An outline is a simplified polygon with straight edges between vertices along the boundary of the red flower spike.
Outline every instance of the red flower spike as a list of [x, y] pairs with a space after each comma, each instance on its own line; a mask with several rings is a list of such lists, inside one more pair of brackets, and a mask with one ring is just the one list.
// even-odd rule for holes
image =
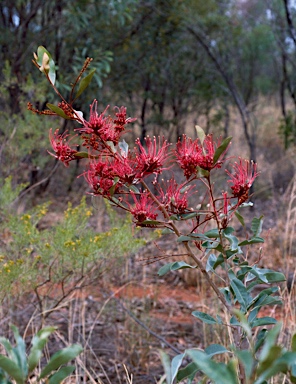
[[94, 100], [92, 104], [90, 106], [90, 114], [89, 121], [84, 120], [84, 127], [80, 129], [76, 129], [82, 132], [84, 132], [88, 134], [92, 134], [99, 135], [99, 131], [103, 130], [103, 131], [111, 129], [113, 125], [113, 122], [110, 116], [104, 116], [109, 107], [108, 105], [103, 112], [99, 115], [97, 111], [97, 100]]
[[233, 196], [238, 198], [239, 205], [246, 201], [248, 198], [248, 193], [254, 181], [259, 174], [257, 171], [257, 167], [256, 163], [251, 162], [251, 163], [247, 160], [243, 160], [240, 158], [238, 163], [236, 162], [233, 166], [234, 172], [232, 175], [227, 169], [226, 172], [231, 178], [228, 182], [233, 184], [231, 187]]
[[50, 152], [48, 153], [64, 163], [64, 164], [67, 168], [69, 166], [69, 162], [76, 159], [76, 156], [75, 156], [78, 151], [71, 148], [67, 142], [66, 143], [66, 138], [70, 135], [65, 132], [66, 133], [60, 134], [58, 133], [59, 129], [57, 129], [54, 133], [53, 135], [52, 130], [51, 128], [49, 132], [49, 137], [51, 145], [55, 153], [56, 154], [54, 154]]
[[130, 207], [130, 211], [133, 216], [138, 224], [141, 225], [142, 222], [148, 219], [153, 220], [157, 219], [157, 214], [156, 212], [157, 208], [154, 204], [154, 202], [150, 197], [148, 193], [146, 192], [141, 193], [140, 197], [138, 200], [135, 194], [136, 193], [131, 192], [131, 194], [134, 200], [135, 204], [133, 207]]
[[171, 145], [165, 140], [158, 137], [158, 146], [154, 136], [153, 141], [150, 137], [146, 137], [145, 139], [147, 150], [143, 147], [139, 139], [136, 140], [136, 144], [138, 145], [138, 149], [136, 157], [136, 162], [137, 164], [136, 169], [138, 178], [142, 178], [150, 174], [158, 174], [162, 172], [164, 168], [163, 167], [165, 162], [168, 158], [168, 147]]
[[126, 108], [122, 106], [123, 107], [115, 107], [115, 110], [117, 110], [116, 114], [115, 112], [116, 117], [117, 118], [113, 120], [114, 124], [114, 130], [117, 131], [121, 132], [124, 131], [125, 127], [125, 125], [133, 122], [137, 120], [136, 118], [130, 118], [132, 117], [126, 118]]
[[218, 162], [217, 161], [214, 165], [214, 157], [216, 149], [218, 148], [220, 144], [219, 142], [215, 143], [212, 135], [207, 135], [204, 140], [203, 145], [203, 150], [201, 151], [201, 155], [199, 161], [199, 167], [205, 170], [211, 171], [214, 168], [221, 168], [222, 162], [221, 158]]
[[188, 194], [195, 186], [190, 186], [186, 189], [184, 183], [180, 185], [176, 182], [174, 178], [172, 178], [167, 181], [167, 185], [165, 189], [160, 188], [160, 200], [165, 207], [168, 211], [174, 214], [180, 214], [185, 213], [188, 207]]
[[199, 164], [202, 150], [199, 144], [197, 139], [193, 141], [185, 135], [183, 135], [183, 140], [178, 142], [176, 145], [176, 150], [175, 154], [176, 154], [177, 161], [180, 165], [181, 168], [184, 172], [184, 176], [188, 179], [193, 175], [195, 175], [197, 167]]

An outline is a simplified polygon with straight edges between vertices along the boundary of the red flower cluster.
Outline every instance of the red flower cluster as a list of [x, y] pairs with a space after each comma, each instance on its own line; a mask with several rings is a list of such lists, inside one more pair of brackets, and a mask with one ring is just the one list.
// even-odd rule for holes
[[53, 149], [55, 153], [54, 154], [50, 152], [49, 153], [56, 158], [64, 163], [64, 165], [68, 167], [69, 166], [69, 162], [76, 159], [77, 150], [72, 149], [67, 142], [66, 138], [70, 135], [66, 133], [60, 134], [58, 132], [58, 128], [54, 133], [53, 135], [52, 130], [53, 129], [50, 129], [49, 134], [50, 142]]
[[160, 189], [160, 195], [159, 199], [166, 209], [169, 212], [173, 214], [182, 214], [187, 212], [188, 206], [188, 199], [189, 193], [195, 186], [187, 186], [183, 183], [179, 185], [174, 178], [167, 181], [165, 187]]
[[219, 145], [219, 143], [214, 143], [212, 135], [207, 135], [204, 140], [203, 144], [202, 146], [198, 138], [192, 142], [192, 139], [186, 137], [186, 135], [183, 135], [183, 140], [178, 142], [176, 148], [176, 155], [177, 161], [180, 165], [184, 172], [184, 176], [188, 179], [192, 176], [196, 176], [199, 168], [204, 169], [202, 170], [210, 171], [214, 168], [220, 168], [222, 163], [221, 157], [219, 161], [215, 162], [214, 159], [215, 152]]
[[233, 194], [233, 196], [238, 198], [239, 205], [246, 201], [248, 198], [248, 194], [251, 187], [254, 181], [259, 174], [257, 171], [257, 165], [251, 161], [251, 163], [247, 160], [243, 160], [240, 158], [239, 163], [235, 162], [233, 166], [234, 172], [232, 175], [227, 169], [226, 172], [231, 178], [228, 182], [233, 184], [231, 187]]
[[[83, 145], [88, 149], [88, 153], [79, 153], [68, 144], [67, 139], [69, 135], [65, 133], [61, 135], [56, 130], [54, 135], [50, 129], [50, 140], [54, 153], [50, 153], [68, 166], [69, 162], [80, 157], [89, 157], [88, 169], [83, 174], [94, 195], [101, 195], [121, 207], [131, 212], [137, 224], [148, 226], [147, 220], [156, 220], [159, 213], [165, 209], [168, 215], [176, 214], [180, 215], [190, 212], [188, 197], [196, 186], [188, 184], [200, 177], [200, 169], [209, 172], [216, 168], [220, 168], [227, 149], [227, 144], [221, 147], [219, 142], [214, 142], [212, 135], [207, 135], [201, 144], [200, 139], [193, 140], [184, 135], [182, 140], [178, 141], [175, 150], [169, 151], [170, 144], [164, 138], [146, 137], [143, 144], [138, 138], [135, 143], [135, 147], [132, 152], [124, 140], [119, 142], [126, 129], [126, 125], [136, 120], [127, 116], [125, 107], [115, 108], [115, 119], [106, 114], [108, 107], [99, 115], [97, 111], [97, 100], [90, 105], [90, 114], [89, 121], [84, 120], [81, 115], [72, 115], [83, 127], [75, 130], [82, 133]], [[233, 164], [234, 173], [227, 172], [230, 177], [232, 196], [228, 196], [226, 191], [223, 195], [223, 206], [221, 210], [223, 218], [223, 227], [227, 225], [229, 214], [229, 203], [231, 198], [237, 198], [238, 206], [247, 200], [249, 190], [258, 174], [256, 170], [256, 165], [240, 159], [238, 163]], [[176, 160], [182, 170], [187, 181], [178, 184], [173, 177], [158, 188], [158, 196], [153, 197], [143, 180], [148, 176], [161, 174], [167, 167], [168, 161], [174, 153]], [[136, 185], [142, 182], [144, 186], [144, 192], [130, 192], [137, 191]], [[62, 104], [63, 110], [66, 111], [67, 105]], [[205, 173], [205, 177], [210, 181], [209, 174]], [[156, 205], [157, 200], [161, 206]], [[129, 200], [131, 196], [133, 203]]]

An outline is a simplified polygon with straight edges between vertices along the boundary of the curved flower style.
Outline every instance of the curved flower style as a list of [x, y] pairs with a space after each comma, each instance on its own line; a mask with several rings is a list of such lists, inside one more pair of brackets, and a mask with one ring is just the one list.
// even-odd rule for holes
[[150, 137], [146, 137], [145, 140], [147, 149], [144, 148], [139, 139], [136, 140], [136, 144], [138, 145], [136, 157], [137, 166], [136, 164], [137, 177], [141, 178], [151, 174], [157, 174], [161, 173], [164, 169], [163, 167], [165, 162], [169, 157], [168, 152], [168, 148], [170, 145], [167, 141], [158, 137], [158, 146], [155, 137], [153, 137], [153, 141]]
[[191, 190], [194, 189], [194, 186], [188, 186], [186, 187], [183, 182], [180, 186], [173, 177], [169, 180], [167, 180], [167, 184], [165, 189], [160, 188], [160, 200], [165, 207], [168, 211], [174, 214], [180, 214], [185, 213], [188, 207], [188, 195]]
[[249, 188], [250, 189], [254, 181], [259, 174], [257, 171], [257, 164], [246, 160], [242, 160], [240, 157], [239, 162], [235, 162], [233, 166], [234, 172], [232, 175], [227, 169], [226, 172], [231, 178], [228, 182], [233, 184], [231, 187], [233, 196], [238, 198], [238, 204], [240, 205], [248, 199]]
[[145, 192], [141, 193], [139, 198], [138, 200], [135, 194], [136, 193], [131, 192], [131, 194], [134, 200], [135, 204], [134, 207], [130, 206], [130, 211], [131, 213], [134, 217], [136, 221], [137, 225], [141, 225], [146, 219], [154, 220], [157, 218], [157, 208], [154, 204], [154, 202], [150, 197], [148, 193], [149, 192]]
[[66, 143], [66, 138], [70, 135], [65, 132], [66, 133], [60, 134], [58, 133], [59, 129], [56, 129], [54, 133], [52, 133], [52, 129], [50, 129], [49, 133], [49, 137], [51, 145], [55, 153], [54, 154], [48, 151], [48, 153], [64, 163], [64, 164], [67, 168], [69, 166], [69, 162], [76, 159], [76, 156], [75, 156], [78, 151], [71, 148], [67, 142]]

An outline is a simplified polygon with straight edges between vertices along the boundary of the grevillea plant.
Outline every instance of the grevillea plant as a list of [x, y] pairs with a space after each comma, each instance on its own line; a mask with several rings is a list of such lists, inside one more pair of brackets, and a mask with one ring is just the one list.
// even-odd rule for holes
[[[236, 218], [241, 225], [246, 226], [241, 212], [242, 208], [249, 205], [249, 192], [255, 180], [259, 175], [256, 164], [240, 158], [227, 160], [228, 168], [225, 172], [225, 162], [231, 138], [216, 141], [212, 135], [206, 135], [201, 128], [196, 127], [197, 139], [191, 139], [185, 135], [174, 145], [161, 137], [146, 137], [144, 143], [137, 139], [132, 149], [124, 139], [127, 125], [136, 120], [127, 116], [125, 107], [115, 108], [113, 117], [108, 114], [108, 107], [99, 114], [96, 99], [91, 103], [89, 119], [85, 119], [80, 111], [75, 110], [74, 103], [91, 81], [94, 72], [84, 75], [91, 61], [87, 59], [84, 66], [73, 84], [68, 101], [62, 96], [55, 85], [55, 71], [54, 62], [49, 52], [43, 47], [39, 47], [33, 62], [46, 77], [61, 100], [58, 105], [47, 104], [48, 110], [38, 111], [29, 103], [28, 108], [38, 114], [57, 115], [65, 119], [73, 120], [77, 123], [76, 134], [54, 132], [50, 131], [51, 154], [67, 167], [71, 161], [85, 157], [86, 163], [83, 175], [90, 188], [91, 195], [102, 196], [115, 206], [131, 213], [136, 226], [162, 229], [164, 233], [175, 234], [177, 242], [184, 247], [187, 261], [175, 261], [162, 266], [159, 272], [160, 277], [172, 270], [188, 268], [199, 270], [223, 309], [216, 316], [195, 310], [192, 314], [197, 320], [208, 324], [226, 326], [229, 339], [227, 345], [213, 344], [202, 350], [198, 348], [188, 349], [171, 360], [162, 352], [162, 360], [165, 368], [167, 384], [187, 380], [187, 384], [193, 382], [222, 384], [253, 383], [266, 383], [276, 375], [283, 374], [296, 383], [296, 335], [292, 339], [292, 346], [279, 346], [277, 341], [281, 326], [274, 317], [260, 316], [260, 312], [263, 307], [282, 304], [276, 283], [286, 280], [282, 273], [258, 266], [262, 256], [259, 248], [258, 256], [250, 261], [248, 255], [249, 246], [265, 242], [261, 235], [263, 217], [253, 218], [250, 231], [244, 240], [237, 237], [231, 223]], [[184, 176], [181, 182], [172, 177], [159, 183], [163, 172], [175, 174], [178, 166]], [[228, 177], [227, 183], [222, 187], [214, 179], [220, 172]], [[77, 151], [77, 141], [85, 151]], [[198, 192], [199, 188], [205, 191], [201, 197]]]

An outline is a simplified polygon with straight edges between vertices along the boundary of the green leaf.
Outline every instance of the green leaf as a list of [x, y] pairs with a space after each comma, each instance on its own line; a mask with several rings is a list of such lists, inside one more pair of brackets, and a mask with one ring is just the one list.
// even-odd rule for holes
[[74, 344], [70, 346], [63, 349], [59, 351], [53, 355], [48, 363], [44, 368], [41, 373], [39, 379], [41, 379], [45, 377], [50, 373], [55, 370], [56, 370], [63, 365], [68, 363], [71, 360], [75, 359], [83, 350], [81, 346], [77, 344]]
[[184, 368], [179, 370], [177, 376], [177, 382], [179, 382], [187, 378], [192, 377], [192, 379], [193, 379], [195, 375], [199, 370], [195, 363], [191, 362]]
[[243, 216], [237, 211], [235, 211], [235, 215], [239, 221], [242, 225], [244, 228], [245, 226], [245, 224]]
[[179, 242], [190, 241], [206, 241], [211, 239], [205, 235], [201, 233], [193, 233], [189, 235], [183, 235], [179, 237], [178, 237], [177, 241]]
[[[280, 346], [276, 345], [272, 345], [268, 350], [268, 352], [263, 360], [260, 359], [260, 362], [256, 370], [257, 376], [262, 375], [263, 372], [267, 371], [270, 367], [275, 367], [275, 362], [280, 355], [281, 355], [282, 349]], [[264, 380], [268, 379], [269, 374], [268, 374], [263, 375]], [[277, 373], [281, 371], [282, 367], [281, 366], [280, 371], [277, 370], [278, 368], [273, 373]]]
[[89, 156], [90, 156], [88, 152], [76, 152], [75, 155], [75, 157], [80, 158], [89, 158]]
[[155, 226], [158, 225], [163, 224], [163, 222], [159, 222], [161, 221], [146, 219], [148, 220], [141, 221], [141, 225], [151, 226]]
[[158, 274], [160, 276], [162, 276], [171, 271], [188, 268], [197, 268], [194, 266], [192, 266], [183, 261], [178, 261], [180, 262], [172, 262], [167, 264], [163, 266], [159, 269]]
[[24, 384], [26, 379], [23, 375], [21, 368], [17, 365], [18, 364], [7, 357], [2, 355], [0, 355], [0, 368], [1, 368], [10, 376], [15, 380], [17, 384]]
[[197, 136], [199, 139], [201, 143], [202, 146], [204, 141], [204, 140], [206, 136], [204, 131], [200, 126], [196, 125], [195, 124], [195, 128], [197, 135]]
[[222, 231], [223, 235], [229, 242], [231, 251], [235, 251], [238, 250], [238, 245], [239, 241], [237, 237], [231, 234], [234, 230], [233, 228], [229, 227], [227, 228], [226, 228]]
[[216, 150], [213, 159], [213, 163], [216, 164], [220, 157], [226, 150], [232, 138], [233, 137], [229, 137], [225, 139], [224, 139], [221, 144]]
[[23, 378], [26, 378], [28, 374], [28, 369], [26, 353], [26, 346], [24, 341], [22, 337], [20, 336], [19, 331], [17, 327], [11, 324], [11, 328], [13, 332], [16, 343], [16, 347], [12, 349], [12, 353], [14, 354], [15, 359], [14, 359], [20, 369], [21, 369]]
[[271, 348], [275, 345], [276, 342], [281, 329], [282, 325], [281, 323], [277, 323], [271, 330], [269, 330], [265, 338], [265, 341], [259, 357], [259, 361], [264, 361], [269, 356], [269, 352]]
[[217, 363], [212, 360], [207, 354], [201, 351], [197, 350], [188, 350], [187, 353], [199, 369], [212, 380], [217, 383], [222, 384], [237, 384], [236, 378], [231, 370], [223, 363]]
[[248, 338], [251, 338], [252, 334], [250, 326], [246, 317], [242, 312], [236, 309], [233, 309], [234, 314], [236, 315], [239, 320], [239, 324], [244, 330], [245, 331]]
[[163, 365], [166, 376], [166, 380], [167, 384], [169, 384], [172, 382], [171, 377], [171, 366], [170, 357], [163, 351], [161, 350], [159, 351], [162, 364]]
[[253, 237], [258, 237], [260, 234], [262, 230], [263, 218], [263, 216], [258, 217], [260, 218], [253, 218], [251, 225], [251, 230], [253, 233]]
[[42, 329], [41, 329], [33, 338], [31, 342], [32, 345], [28, 359], [28, 365], [29, 373], [33, 371], [37, 365], [42, 355], [42, 351], [48, 340], [48, 337], [57, 329], [54, 327], [46, 327]]
[[280, 272], [276, 272], [271, 270], [270, 271], [269, 273], [267, 269], [267, 272], [265, 272], [265, 276], [269, 284], [279, 282], [286, 281], [286, 278], [284, 274]]
[[171, 365], [171, 380], [170, 384], [174, 384], [173, 383], [174, 380], [177, 375], [179, 369], [182, 363], [183, 359], [185, 355], [185, 353], [175, 356], [172, 360]]
[[197, 311], [193, 311], [192, 314], [195, 317], [199, 319], [205, 323], [210, 324], [217, 324], [217, 322], [214, 317], [203, 312]]
[[208, 238], [219, 238], [219, 233], [218, 229], [212, 229], [208, 231], [203, 234]]
[[93, 76], [94, 76], [96, 69], [92, 69], [87, 76], [86, 76], [80, 81], [79, 86], [77, 92], [75, 96], [75, 99], [77, 99], [84, 91], [89, 85], [91, 81]]
[[291, 350], [294, 352], [296, 352], [296, 333], [292, 336], [291, 345]]
[[208, 258], [206, 266], [206, 270], [207, 272], [212, 271], [214, 270], [214, 266], [217, 260], [216, 256], [214, 255], [216, 254], [210, 254]]
[[239, 279], [236, 278], [232, 279], [230, 285], [233, 290], [235, 299], [239, 302], [243, 311], [246, 312], [248, 304], [250, 303], [252, 299], [243, 283], [239, 280]]
[[251, 327], [253, 328], [254, 327], [266, 325], [276, 324], [277, 322], [277, 320], [272, 317], [268, 317], [268, 316], [266, 317], [258, 318], [251, 323]]
[[264, 243], [264, 239], [260, 237], [253, 237], [253, 238], [246, 240], [243, 241], [238, 244], [239, 246], [243, 246], [248, 245], [259, 243]]
[[67, 115], [65, 113], [62, 109], [57, 106], [53, 104], [47, 103], [46, 106], [55, 113], [59, 116], [65, 119], [70, 119], [72, 118]]
[[218, 256], [216, 261], [213, 267], [214, 270], [220, 265], [224, 263], [225, 260], [222, 254], [218, 254], [220, 255]]
[[228, 350], [223, 346], [219, 344], [212, 344], [208, 346], [204, 351], [211, 357], [218, 354], [226, 353], [230, 353], [230, 351]]
[[65, 366], [67, 367], [62, 367], [59, 371], [53, 374], [49, 379], [49, 384], [58, 384], [62, 382], [65, 378], [72, 374], [75, 369], [75, 366]]
[[251, 377], [255, 363], [252, 353], [248, 350], [236, 350], [235, 353], [239, 360], [240, 360], [244, 367], [245, 373], [248, 379]]
[[11, 356], [12, 350], [13, 348], [9, 340], [3, 337], [0, 337], [0, 342], [4, 347], [8, 356]]
[[255, 348], [254, 346], [254, 351], [257, 352], [262, 345], [265, 340], [267, 333], [268, 332], [267, 329], [261, 329], [257, 335], [256, 339]]

